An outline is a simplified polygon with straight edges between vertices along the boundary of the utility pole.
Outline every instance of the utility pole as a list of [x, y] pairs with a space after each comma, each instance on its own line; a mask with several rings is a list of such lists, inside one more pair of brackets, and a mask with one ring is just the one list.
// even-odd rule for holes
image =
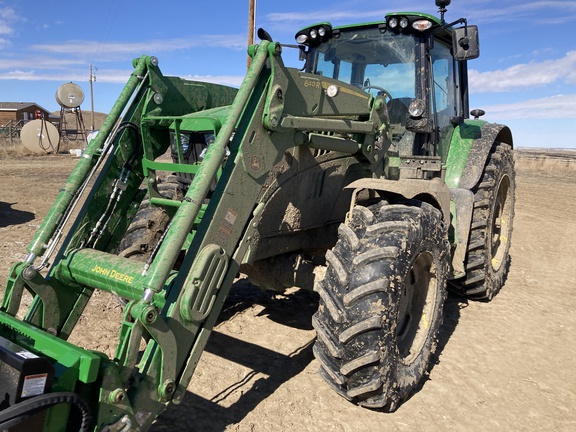
[[97, 81], [96, 80], [96, 76], [93, 73], [92, 64], [90, 64], [89, 67], [89, 78], [90, 86], [91, 106], [91, 131], [94, 131], [94, 105], [93, 86], [93, 82]]
[[[249, 0], [249, 5], [248, 28], [248, 47], [255, 43], [254, 42], [255, 17], [256, 9], [256, 0]], [[249, 68], [251, 63], [251, 58], [249, 55], [247, 58], [247, 68]]]

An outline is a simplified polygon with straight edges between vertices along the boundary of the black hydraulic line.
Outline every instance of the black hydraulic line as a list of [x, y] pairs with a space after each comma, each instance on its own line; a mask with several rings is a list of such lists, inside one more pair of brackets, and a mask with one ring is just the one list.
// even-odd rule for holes
[[119, 128], [116, 133], [114, 139], [119, 135], [122, 130], [129, 128], [133, 130], [136, 134], [137, 144], [134, 150], [126, 162], [125, 161], [124, 167], [131, 171], [132, 164], [136, 161], [140, 154], [143, 149], [142, 144], [141, 134], [139, 128], [135, 123], [126, 121], [120, 124]]
[[77, 394], [69, 392], [58, 392], [41, 395], [31, 398], [0, 411], [0, 430], [7, 430], [25, 420], [31, 415], [43, 409], [56, 405], [64, 403], [75, 405], [79, 408], [82, 414], [82, 421], [78, 432], [88, 432], [92, 421], [90, 410], [86, 402]]
[[89, 238], [85, 246], [89, 247], [93, 240], [92, 248], [95, 248], [97, 243], [108, 223], [119, 201], [123, 191], [117, 188], [119, 182], [125, 184], [135, 162], [142, 151], [142, 141], [140, 132], [138, 126], [132, 122], [122, 122], [119, 126], [114, 135], [113, 140], [117, 139], [121, 132], [129, 128], [136, 134], [136, 146], [129, 157], [124, 164], [122, 171], [115, 185], [107, 205], [99, 220], [92, 230]]

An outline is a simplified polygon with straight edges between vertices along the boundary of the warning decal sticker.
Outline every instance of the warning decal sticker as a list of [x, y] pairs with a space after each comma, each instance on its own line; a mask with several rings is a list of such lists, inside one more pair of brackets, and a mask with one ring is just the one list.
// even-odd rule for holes
[[36, 375], [29, 375], [24, 377], [24, 380], [21, 395], [22, 398], [26, 397], [30, 397], [39, 395], [44, 394], [47, 378], [47, 374], [40, 374]]

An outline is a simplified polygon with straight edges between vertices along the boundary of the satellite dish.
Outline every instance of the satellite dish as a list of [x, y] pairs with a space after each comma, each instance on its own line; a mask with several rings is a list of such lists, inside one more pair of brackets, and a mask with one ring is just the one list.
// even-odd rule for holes
[[53, 124], [41, 119], [36, 119], [25, 124], [22, 128], [20, 134], [21, 141], [25, 148], [36, 154], [43, 154], [56, 151], [59, 143], [59, 134], [57, 129]]
[[63, 84], [59, 87], [56, 93], [56, 100], [59, 105], [64, 108], [76, 108], [80, 106], [84, 100], [84, 93], [80, 86], [79, 86], [71, 82]]

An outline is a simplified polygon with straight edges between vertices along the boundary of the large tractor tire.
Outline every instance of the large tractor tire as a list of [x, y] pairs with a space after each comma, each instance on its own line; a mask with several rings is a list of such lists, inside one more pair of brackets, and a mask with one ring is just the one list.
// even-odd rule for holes
[[[146, 262], [154, 250], [169, 224], [170, 218], [166, 211], [160, 207], [151, 206], [147, 195], [141, 203], [139, 208], [127, 230], [117, 249], [117, 255], [139, 261]], [[158, 190], [163, 197], [171, 199], [181, 199], [183, 196], [183, 188], [181, 183], [177, 181], [174, 176], [170, 176], [163, 182], [158, 185]]]
[[490, 300], [498, 293], [504, 283], [508, 271], [510, 258], [509, 254], [514, 214], [515, 192], [515, 174], [512, 148], [508, 144], [495, 142], [492, 148], [480, 180], [474, 189], [474, 204], [473, 217], [465, 263], [466, 276], [462, 279], [455, 281], [457, 291], [471, 298]]
[[326, 255], [328, 265], [325, 277], [318, 285], [320, 306], [312, 321], [317, 332], [314, 352], [321, 365], [320, 374], [342, 396], [365, 407], [393, 411], [410, 396], [429, 369], [430, 359], [436, 347], [446, 293], [446, 282], [449, 265], [447, 229], [438, 210], [421, 201], [408, 201], [401, 204], [378, 203], [369, 207], [356, 206], [353, 210], [351, 221], [339, 227], [339, 241]]

